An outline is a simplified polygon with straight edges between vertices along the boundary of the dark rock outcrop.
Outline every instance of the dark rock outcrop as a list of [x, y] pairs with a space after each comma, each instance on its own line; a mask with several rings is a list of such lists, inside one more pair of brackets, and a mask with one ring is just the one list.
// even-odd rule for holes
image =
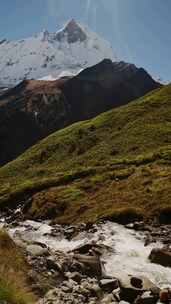
[[69, 23], [65, 26], [66, 27], [57, 33], [55, 38], [60, 42], [66, 39], [67, 42], [70, 43], [74, 43], [78, 41], [85, 41], [87, 37], [86, 34], [79, 24], [73, 19], [68, 22]]
[[160, 87], [160, 84], [154, 81], [145, 70], [137, 68], [133, 65], [122, 62], [114, 63], [106, 59], [100, 63], [84, 70], [75, 77], [68, 77], [53, 81], [26, 80], [22, 82], [14, 88], [7, 91], [0, 98], [0, 166], [14, 159], [39, 140], [45, 137], [51, 133], [72, 123], [78, 121], [91, 118], [114, 107], [120, 106], [127, 103], [132, 100], [141, 96], [154, 89]]

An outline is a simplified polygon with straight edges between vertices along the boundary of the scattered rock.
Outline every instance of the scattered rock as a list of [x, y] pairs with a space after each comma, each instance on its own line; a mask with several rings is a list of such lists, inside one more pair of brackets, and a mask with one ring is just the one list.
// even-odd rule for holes
[[77, 229], [77, 227], [73, 226], [69, 226], [71, 227], [67, 227], [64, 232], [64, 236], [69, 240], [79, 232]]
[[83, 276], [78, 272], [69, 273], [71, 272], [67, 273], [66, 276], [70, 279], [71, 279], [76, 282], [79, 283], [80, 283], [83, 278]]
[[49, 270], [53, 270], [57, 271], [62, 272], [61, 266], [56, 262], [53, 260], [53, 257], [50, 257], [46, 259], [46, 263], [47, 267]]
[[141, 222], [136, 222], [130, 223], [124, 226], [126, 227], [126, 228], [135, 230], [139, 231], [137, 230], [145, 230], [146, 228], [146, 227], [143, 221], [139, 221]]
[[117, 279], [103, 279], [101, 280], [100, 281], [100, 287], [101, 287], [103, 291], [111, 293], [109, 292], [112, 292], [115, 288], [116, 290], [119, 286], [119, 283]]
[[92, 294], [95, 294], [93, 295], [99, 298], [101, 297], [103, 292], [102, 291], [102, 290], [98, 284], [96, 283], [95, 283], [91, 286], [91, 290]]
[[108, 294], [110, 295], [107, 295], [102, 299], [101, 304], [112, 304], [116, 303], [116, 302], [112, 294]]
[[160, 242], [169, 246], [171, 243], [171, 225], [161, 225], [152, 223], [151, 225], [147, 225], [146, 228], [146, 233], [145, 244], [147, 245], [151, 243], [158, 242]]
[[[115, 303], [124, 304], [132, 303], [137, 304], [155, 304], [159, 298], [161, 303], [170, 304], [171, 293], [170, 289], [164, 289], [160, 291], [154, 284], [144, 277], [138, 277], [130, 275], [126, 276], [122, 273], [118, 279], [107, 276], [104, 271], [102, 255], [111, 252], [115, 251], [109, 247], [102, 244], [104, 235], [103, 230], [99, 234], [99, 227], [97, 236], [100, 236], [99, 240], [79, 246], [75, 249], [66, 253], [57, 250], [55, 251], [48, 248], [45, 244], [38, 241], [34, 242], [34, 237], [29, 239], [24, 237], [29, 232], [32, 236], [39, 229], [40, 225], [32, 225], [30, 221], [18, 224], [18, 234], [16, 231], [14, 236], [21, 246], [27, 250], [27, 257], [30, 267], [28, 274], [28, 279], [30, 283], [31, 290], [44, 299], [38, 303], [41, 304], [117, 304]], [[78, 232], [86, 233], [85, 228], [92, 230], [99, 226], [91, 225], [87, 227], [83, 225], [70, 227], [54, 225], [52, 229], [42, 229], [49, 237], [53, 237], [59, 240], [66, 238], [71, 239]], [[168, 232], [170, 228], [166, 227], [160, 227], [156, 226], [156, 230], [148, 225], [144, 225], [140, 222], [127, 225], [128, 229], [135, 229], [137, 224], [137, 229], [145, 231], [146, 236], [150, 236], [152, 240], [157, 239], [159, 235], [164, 241], [168, 240], [169, 236]], [[171, 256], [171, 251], [168, 247], [152, 250], [150, 257], [151, 261], [158, 261], [158, 264], [169, 263]], [[13, 222], [7, 226], [13, 229]], [[115, 231], [111, 231], [111, 235], [115, 236]], [[24, 227], [24, 232], [19, 230]], [[75, 239], [79, 239], [79, 234]], [[45, 290], [49, 292], [45, 295]]]

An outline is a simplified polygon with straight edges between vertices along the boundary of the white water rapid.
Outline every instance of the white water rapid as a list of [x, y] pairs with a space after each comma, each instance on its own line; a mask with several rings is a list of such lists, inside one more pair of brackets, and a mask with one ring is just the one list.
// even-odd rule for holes
[[66, 252], [75, 248], [80, 245], [89, 243], [93, 240], [97, 241], [97, 243], [102, 243], [111, 247], [114, 252], [102, 257], [106, 262], [105, 266], [107, 274], [117, 277], [121, 275], [127, 274], [139, 276], [144, 276], [148, 278], [158, 286], [161, 287], [171, 287], [171, 268], [164, 267], [156, 264], [150, 263], [148, 257], [152, 249], [153, 248], [162, 246], [159, 242], [145, 247], [143, 242], [144, 237], [143, 233], [138, 232], [125, 228], [124, 226], [109, 222], [101, 225], [97, 226], [97, 231], [93, 233], [82, 232], [70, 241], [59, 235], [59, 238], [51, 235], [52, 227], [45, 223], [41, 223], [30, 221], [26, 221], [16, 228], [9, 229], [9, 233], [15, 238], [18, 234], [24, 241], [37, 241], [46, 244], [53, 250], [60, 250]]

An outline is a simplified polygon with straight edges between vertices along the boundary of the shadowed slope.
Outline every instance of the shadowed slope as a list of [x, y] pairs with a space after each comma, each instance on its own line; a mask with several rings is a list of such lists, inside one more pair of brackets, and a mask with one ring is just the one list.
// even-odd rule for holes
[[161, 86], [151, 78], [147, 72], [134, 66], [123, 62], [119, 63], [113, 63], [109, 60], [105, 60], [97, 65], [83, 71], [78, 75], [72, 78], [67, 77], [54, 81], [26, 80], [22, 82], [14, 88], [8, 91], [2, 96], [0, 96], [0, 166], [14, 159], [39, 140], [58, 130], [67, 126], [74, 122], [90, 118], [111, 108], [125, 104], [134, 99], [141, 96], [150, 91]]

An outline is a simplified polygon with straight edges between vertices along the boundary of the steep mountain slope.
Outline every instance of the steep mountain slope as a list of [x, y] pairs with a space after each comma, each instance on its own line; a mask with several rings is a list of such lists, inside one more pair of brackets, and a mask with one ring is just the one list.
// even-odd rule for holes
[[13, 89], [7, 91], [0, 99], [0, 164], [4, 164], [13, 159], [23, 152], [37, 141], [55, 131], [77, 121], [93, 117], [100, 113], [117, 106], [128, 103], [129, 101], [141, 96], [150, 91], [161, 86], [153, 80], [144, 69], [139, 69], [134, 66], [123, 62], [117, 63], [113, 63], [109, 60], [105, 60], [90, 68], [84, 70], [75, 77], [67, 77], [54, 81], [25, 80]]
[[146, 218], [157, 215], [162, 223], [170, 221], [171, 209], [171, 91], [171, 84], [149, 94], [127, 105], [102, 114], [91, 120], [80, 122], [57, 132], [49, 136], [27, 151], [17, 159], [0, 169], [0, 205], [3, 210], [7, 206], [11, 208], [19, 204], [25, 206], [24, 211], [27, 217], [53, 219], [59, 223], [68, 223], [84, 221], [95, 221], [101, 219], [108, 218], [123, 222], [142, 217]]
[[67, 105], [62, 95], [61, 91], [58, 90], [56, 83], [48, 82], [45, 83], [40, 81], [29, 81], [25, 80], [19, 85], [13, 89], [8, 91], [4, 96], [0, 98], [0, 143], [1, 147], [0, 156], [0, 165], [16, 157], [38, 140], [46, 136], [53, 131], [65, 126], [66, 122], [68, 122], [68, 112]]
[[55, 33], [50, 33], [46, 30], [39, 34], [29, 38], [17, 41], [12, 41], [4, 40], [0, 42], [0, 82], [13, 85], [18, 83], [24, 79], [32, 79], [30, 78], [38, 79], [48, 75], [51, 75], [56, 78], [65, 71], [69, 71], [75, 73], [81, 69], [97, 63], [105, 58], [109, 58], [113, 60], [117, 60], [109, 43], [97, 35], [81, 25], [74, 20], [71, 20], [66, 24], [64, 28]]
[[74, 77], [63, 83], [61, 88], [72, 109], [75, 109], [72, 112], [73, 122], [82, 119], [91, 118], [98, 114], [108, 110], [116, 106], [120, 106], [128, 103], [128, 102], [144, 95], [148, 92], [161, 86], [160, 84], [153, 80], [151, 76], [142, 68], [137, 68], [135, 65], [123, 62], [113, 62], [108, 59], [104, 59], [101, 63], [86, 69]]

